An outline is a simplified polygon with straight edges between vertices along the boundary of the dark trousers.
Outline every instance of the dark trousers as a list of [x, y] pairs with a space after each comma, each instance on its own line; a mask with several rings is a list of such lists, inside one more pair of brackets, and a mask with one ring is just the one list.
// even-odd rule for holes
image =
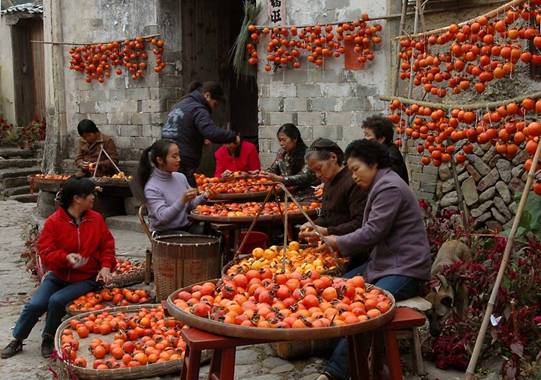
[[45, 325], [42, 336], [54, 336], [57, 328], [61, 323], [62, 318], [65, 314], [67, 304], [76, 298], [86, 293], [98, 289], [98, 284], [94, 278], [82, 281], [71, 283], [58, 279], [53, 273], [49, 272], [43, 279], [41, 284], [33, 295], [30, 301], [25, 305], [13, 331], [13, 337], [22, 340], [26, 339], [41, 316], [47, 311], [47, 315]]
[[[394, 297], [396, 301], [399, 301], [417, 296], [418, 292], [423, 281], [411, 277], [396, 275], [386, 276], [377, 280], [374, 285], [390, 292]], [[329, 373], [334, 379], [341, 380], [345, 380], [349, 378], [348, 371], [349, 373], [348, 343], [346, 338], [342, 338], [339, 342], [327, 364], [325, 371]], [[366, 263], [346, 273], [343, 278], [351, 278], [357, 275], [365, 275]]]

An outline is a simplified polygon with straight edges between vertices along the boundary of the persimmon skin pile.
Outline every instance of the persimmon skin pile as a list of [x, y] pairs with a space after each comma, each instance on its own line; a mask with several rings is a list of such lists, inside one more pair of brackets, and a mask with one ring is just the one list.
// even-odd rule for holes
[[[246, 202], [244, 203], [220, 203], [212, 205], [199, 205], [193, 212], [196, 214], [211, 216], [230, 217], [239, 217], [256, 216], [257, 213], [262, 203], [257, 202]], [[265, 204], [264, 210], [259, 214], [264, 216], [279, 215], [286, 209], [284, 203], [280, 203], [280, 208], [277, 203], [269, 202]], [[309, 205], [304, 205], [303, 207], [305, 211], [317, 209], [321, 206], [318, 202], [313, 202]], [[301, 213], [294, 203], [288, 203], [288, 213]]]
[[144, 308], [137, 312], [131, 313], [118, 312], [113, 314], [105, 311], [98, 314], [92, 314], [81, 319], [74, 319], [70, 321], [69, 327], [63, 330], [61, 336], [61, 350], [64, 358], [76, 366], [86, 368], [89, 363], [87, 359], [79, 353], [80, 339], [88, 338], [92, 334], [107, 336], [114, 334], [112, 344], [101, 338], [94, 338], [90, 344], [89, 351], [93, 358], [92, 369], [101, 370], [144, 366], [148, 364], [167, 362], [173, 360], [179, 360], [183, 358], [186, 344], [182, 339], [180, 332], [183, 326], [179, 321], [165, 316], [162, 306], [150, 309]]
[[348, 279], [321, 276], [316, 272], [304, 276], [297, 272], [289, 274], [272, 274], [269, 269], [259, 271], [252, 270], [244, 274], [238, 274], [232, 277], [225, 276], [216, 284], [209, 282], [191, 287], [190, 291], [179, 291], [174, 300], [175, 305], [184, 311], [203, 318], [207, 318], [225, 323], [247, 327], [264, 328], [319, 328], [341, 326], [363, 322], [380, 316], [391, 308], [391, 301], [380, 289], [366, 290], [363, 277], [358, 276]]
[[96, 311], [104, 309], [109, 305], [120, 306], [126, 306], [134, 304], [141, 304], [148, 303], [150, 299], [150, 295], [149, 292], [143, 289], [139, 289], [135, 290], [126, 288], [113, 288], [111, 289], [105, 288], [98, 292], [90, 292], [77, 298], [68, 305], [68, 310], [71, 312], [81, 312]]
[[133, 262], [129, 260], [117, 259], [117, 264], [113, 273], [113, 276], [122, 275], [128, 274], [135, 271], [139, 271], [143, 269], [144, 269], [144, 264], [142, 263]]

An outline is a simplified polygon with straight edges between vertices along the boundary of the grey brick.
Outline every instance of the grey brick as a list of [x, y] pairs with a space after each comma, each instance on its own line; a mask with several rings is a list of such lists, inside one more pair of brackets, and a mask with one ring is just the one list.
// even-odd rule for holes
[[258, 87], [258, 95], [260, 98], [263, 97], [267, 97], [271, 96], [270, 93], [270, 84], [259, 84]]
[[[119, 135], [119, 131], [117, 126], [115, 125], [99, 125], [99, 131], [107, 135], [112, 136], [114, 137]], [[116, 142], [116, 137], [115, 140]]]
[[337, 103], [337, 98], [333, 97], [319, 97], [315, 98], [310, 98], [308, 101], [310, 108], [309, 106], [309, 111], [336, 111]]
[[160, 33], [160, 26], [155, 24], [151, 24], [149, 25], [145, 25], [143, 28], [143, 34], [146, 35], [151, 35]]
[[162, 127], [160, 126], [143, 126], [141, 129], [141, 136], [144, 137], [152, 137], [157, 139], [161, 137]]
[[108, 94], [102, 90], [95, 90], [93, 91], [89, 91], [88, 94], [87, 100], [90, 101], [104, 101], [108, 100]]
[[350, 126], [355, 124], [352, 124], [352, 116], [353, 116], [351, 112], [326, 112], [326, 120], [327, 124], [331, 125], [335, 125]]
[[107, 116], [106, 114], [98, 113], [90, 113], [86, 115], [86, 118], [92, 120], [96, 125], [100, 125], [107, 124]]
[[120, 125], [118, 126], [119, 130], [119, 135], [122, 137], [137, 137], [141, 135], [141, 129], [139, 126], [133, 125]]
[[264, 111], [270, 112], [271, 111], [283, 111], [284, 109], [283, 97], [260, 97], [259, 100], [259, 110]]
[[151, 113], [133, 113], [131, 116], [131, 123], [134, 124], [147, 125], [151, 123]]
[[258, 124], [261, 125], [269, 125], [270, 123], [270, 119], [269, 112], [258, 112]]
[[126, 90], [128, 99], [132, 100], [149, 99], [150, 97], [150, 89], [148, 88], [130, 88]]
[[298, 126], [301, 136], [305, 142], [307, 145], [309, 140], [310, 141], [314, 139], [314, 128], [311, 126]]
[[92, 101], [87, 101], [89, 102], [83, 102], [79, 103], [79, 113], [92, 113], [96, 112], [96, 102]]
[[163, 103], [159, 100], [142, 100], [141, 103], [141, 112], [159, 112], [164, 111], [164, 107]]
[[433, 201], [434, 199], [434, 193], [427, 192], [421, 191], [419, 192], [417, 192], [417, 198], [420, 199], [425, 199], [429, 201]]
[[340, 126], [332, 126], [326, 125], [328, 126], [314, 126], [313, 129], [313, 136], [314, 140], [318, 138], [326, 138], [334, 141], [341, 140], [343, 132], [342, 131], [342, 127]]
[[327, 83], [322, 85], [323, 96], [347, 97], [352, 95], [352, 91], [351, 86], [349, 83]]
[[362, 133], [362, 128], [359, 126], [343, 126], [342, 131], [343, 129], [343, 140], [348, 144], [353, 141], [359, 139], [363, 137]]
[[315, 68], [308, 70], [308, 82], [327, 84], [325, 83], [333, 83], [335, 84], [340, 82], [341, 78], [340, 72], [332, 70], [328, 67], [324, 68], [326, 69]]
[[436, 183], [427, 183], [423, 182], [421, 183], [420, 184], [420, 190], [426, 192], [431, 193], [435, 193], [436, 189]]
[[308, 80], [308, 76], [306, 68], [302, 68], [300, 69], [288, 69], [283, 72], [283, 81], [288, 84], [291, 83], [297, 84], [298, 83], [303, 83], [307, 81]]
[[437, 176], [432, 174], [422, 173], [419, 177], [419, 182], [420, 180], [421, 184], [426, 183], [435, 183], [437, 179]]
[[341, 9], [347, 8], [350, 4], [350, 0], [326, 0], [325, 3], [325, 8], [330, 10]]
[[300, 97], [318, 97], [322, 96], [322, 92], [320, 84], [301, 84], [297, 85], [297, 96]]
[[92, 90], [93, 87], [91, 83], [87, 83], [86, 81], [82, 80], [77, 80], [77, 86], [78, 90], [89, 91], [87, 90]]
[[284, 98], [283, 103], [283, 110], [286, 111], [307, 111], [307, 99], [305, 98], [301, 98], [295, 97], [293, 98]]
[[314, 126], [323, 125], [323, 113], [319, 112], [299, 112], [298, 115], [298, 125], [310, 126]]
[[279, 128], [279, 126], [260, 126], [259, 129], [259, 135], [258, 133], [259, 140], [268, 138], [269, 139], [276, 139], [276, 134]]
[[91, 29], [96, 28], [102, 28], [103, 26], [103, 19], [95, 18], [91, 18], [93, 19], [88, 19], [88, 23]]
[[368, 87], [360, 84], [356, 84], [358, 85], [354, 86], [353, 91], [354, 95], [358, 97], [376, 96], [378, 95], [378, 91], [376, 87]]
[[119, 148], [123, 149], [132, 147], [131, 140], [133, 138], [129, 137], [116, 137], [115, 140], [115, 142], [118, 147]]
[[132, 140], [132, 147], [138, 149], [144, 149], [153, 144], [154, 142], [154, 138], [150, 137], [133, 137]]
[[125, 100], [126, 98], [127, 89], [123, 88], [119, 89], [113, 89], [109, 91], [110, 100]]
[[162, 98], [161, 97], [161, 89], [159, 88], [150, 88], [150, 99], [154, 100]]
[[342, 103], [341, 111], [370, 111], [372, 110], [371, 105], [366, 98], [362, 97], [351, 97], [347, 98], [343, 98], [341, 99]]
[[289, 123], [293, 122], [293, 114], [290, 112], [269, 112], [270, 122], [270, 124], [275, 125], [281, 125], [285, 123]]
[[131, 121], [131, 113], [123, 112], [115, 112], [113, 113], [109, 113], [107, 114], [108, 122], [111, 124], [129, 124]]
[[259, 154], [262, 168], [268, 168], [276, 158], [276, 154], [274, 153], [269, 153], [265, 152]]
[[294, 84], [286, 84], [279, 82], [271, 82], [270, 87], [269, 85], [270, 92], [270, 96], [273, 97], [294, 97], [297, 95], [296, 92], [296, 85]]

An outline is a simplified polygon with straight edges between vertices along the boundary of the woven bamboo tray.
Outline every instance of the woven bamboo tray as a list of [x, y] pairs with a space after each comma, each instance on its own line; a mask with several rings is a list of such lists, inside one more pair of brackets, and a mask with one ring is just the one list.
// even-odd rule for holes
[[[104, 311], [108, 311], [108, 312], [113, 309], [124, 307], [141, 307], [141, 305], [148, 305], [148, 303], [146, 304], [133, 304], [126, 306], [117, 306], [112, 303], [113, 302], [111, 302], [105, 301], [101, 302], [105, 307], [103, 309], [90, 311], [70, 311], [69, 308], [70, 306], [73, 302], [68, 303], [65, 308], [66, 312], [67, 315], [76, 316], [80, 317], [82, 314], [93, 313], [98, 313]], [[151, 294], [149, 301], [155, 301], [155, 296], [154, 298]], [[134, 290], [136, 289], [132, 289], [130, 290]]]
[[[248, 223], [252, 222], [255, 216], [238, 217], [216, 216], [203, 215], [196, 213], [193, 210], [190, 214], [190, 216], [193, 220], [217, 223]], [[257, 220], [258, 222], [281, 221], [283, 216], [279, 214], [274, 215], [260, 215]], [[288, 214], [288, 220], [300, 220], [304, 218], [303, 214], [299, 211], [294, 213], [290, 212]], [[317, 215], [320, 208], [307, 210], [306, 211], [307, 214], [312, 217]]]
[[[169, 361], [171, 362], [149, 364], [139, 367], [102, 370], [97, 370], [90, 368], [77, 367], [66, 361], [62, 362], [75, 373], [79, 379], [89, 379], [116, 380], [137, 379], [158, 376], [174, 373], [180, 373], [183, 364], [183, 360]], [[81, 318], [97, 312], [86, 312], [65, 320], [58, 328], [55, 335], [55, 348], [57, 352], [61, 352], [61, 336], [64, 329], [69, 328], [69, 324], [71, 320]], [[109, 313], [122, 312], [126, 313], [135, 312], [142, 308], [154, 308], [160, 306], [160, 304], [145, 304], [139, 305], [112, 308], [107, 310]], [[91, 335], [87, 338], [80, 340], [80, 346], [77, 352], [81, 354], [86, 351], [90, 342], [94, 337]], [[85, 356], [90, 365], [89, 356]], [[100, 336], [101, 340], [108, 336]], [[112, 341], [113, 334], [109, 334]]]
[[[319, 328], [289, 329], [248, 327], [228, 324], [200, 317], [184, 311], [176, 306], [173, 301], [178, 293], [182, 291], [189, 291], [193, 285], [176, 291], [169, 296], [167, 300], [167, 309], [172, 316], [190, 326], [219, 335], [233, 337], [262, 340], [275, 341], [301, 341], [342, 337], [376, 330], [388, 323], [393, 319], [396, 307], [394, 298], [391, 293], [383, 289], [378, 288], [370, 284], [366, 284], [367, 290], [378, 289], [382, 291], [391, 301], [391, 305], [390, 309], [379, 317], [361, 322], [349, 325]], [[216, 283], [218, 279], [210, 281]]]

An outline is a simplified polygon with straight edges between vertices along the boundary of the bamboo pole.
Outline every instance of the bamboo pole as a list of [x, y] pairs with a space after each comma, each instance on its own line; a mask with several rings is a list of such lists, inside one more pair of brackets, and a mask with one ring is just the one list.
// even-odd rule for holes
[[[482, 4], [462, 4], [458, 6], [453, 7], [454, 10], [462, 10], [474, 8], [478, 8], [480, 6], [488, 6], [501, 4], [506, 2], [501, 0], [496, 0]], [[387, 20], [393, 20], [401, 18], [401, 14], [390, 14], [392, 15], [382, 16], [370, 17], [368, 21]], [[447, 9], [431, 9], [424, 13], [429, 14], [448, 13], [450, 11]], [[305, 28], [309, 26], [313, 26], [317, 24], [315, 23], [307, 25], [284, 25], [278, 27], [289, 29], [294, 26], [297, 28]], [[334, 22], [322, 23], [319, 25], [338, 25], [346, 23], [350, 23], [355, 20], [350, 20], [348, 21], [338, 21]], [[274, 26], [266, 25], [256, 25], [256, 27], [259, 31], [265, 28], [271, 28]], [[410, 16], [414, 15], [414, 13], [407, 13], [406, 16]]]
[[[90, 45], [105, 44], [113, 42], [122, 42], [126, 40], [127, 39], [124, 39], [120, 40], [115, 40], [104, 42], [92, 42], [88, 43], [68, 42], [46, 41], [34, 40], [30, 40], [30, 43], [42, 44], [63, 45], [81, 45], [83, 46]], [[150, 35], [142, 36], [141, 37], [141, 38], [146, 39], [156, 37], [162, 35], [159, 33]]]
[[[396, 96], [398, 95], [398, 86], [400, 75], [400, 58], [398, 54], [400, 48], [399, 41], [395, 42], [396, 48], [396, 52], [395, 56], [396, 62], [396, 68], [394, 81], [393, 86], [393, 95]], [[399, 27], [399, 32], [400, 34], [404, 32], [404, 29], [407, 11], [407, 4], [408, 0], [403, 0], [402, 3], [401, 15]]]
[[541, 90], [527, 95], [523, 95], [513, 98], [500, 101], [476, 103], [462, 104], [439, 103], [423, 101], [409, 98], [393, 96], [387, 96], [383, 95], [379, 97], [380, 100], [387, 101], [397, 100], [404, 104], [415, 104], [422, 106], [433, 108], [439, 108], [445, 110], [457, 109], [466, 110], [489, 108], [494, 108], [514, 102], [520, 102], [528, 97], [533, 99], [541, 97]]
[[475, 380], [475, 371], [477, 363], [491, 316], [494, 308], [497, 296], [508, 262], [513, 246], [514, 240], [528, 197], [535, 175], [539, 158], [541, 153], [541, 139], [538, 144], [528, 176], [513, 223], [507, 242], [503, 255], [499, 270], [495, 281], [485, 313], [475, 344], [466, 372], [465, 380]]
[[[458, 25], [459, 27], [469, 23], [473, 22], [482, 16], [488, 17], [488, 18], [496, 16], [501, 13], [507, 10], [528, 0], [514, 0], [507, 3], [484, 14], [460, 23]], [[449, 26], [438, 28], [430, 31], [419, 33], [415, 33], [412, 35], [401, 35], [393, 38], [396, 39], [409, 38], [409, 39], [432, 35], [433, 34], [445, 32], [449, 30]], [[477, 5], [480, 6], [481, 4]]]

